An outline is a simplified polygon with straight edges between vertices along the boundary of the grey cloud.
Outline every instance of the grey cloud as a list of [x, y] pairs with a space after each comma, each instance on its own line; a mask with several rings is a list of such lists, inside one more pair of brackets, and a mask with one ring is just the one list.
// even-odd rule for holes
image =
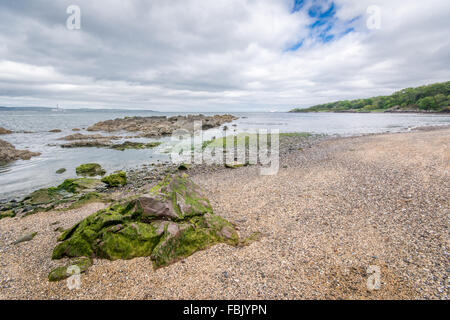
[[[382, 29], [369, 31], [365, 26], [366, 10], [372, 1], [336, 0], [338, 21], [333, 32], [339, 33], [347, 27], [346, 19], [360, 16], [352, 25], [356, 30], [328, 44], [310, 38], [298, 51], [284, 51], [310, 33], [308, 27], [313, 21], [304, 11], [291, 14], [292, 0], [243, 1], [239, 0], [207, 1], [198, 0], [172, 1], [117, 0], [103, 1], [17, 1], [5, 0], [0, 3], [0, 105], [42, 105], [52, 106], [57, 103], [69, 107], [119, 107], [182, 111], [252, 111], [277, 109], [287, 110], [294, 106], [306, 106], [333, 100], [386, 94], [403, 87], [448, 80], [450, 73], [450, 41], [447, 34], [450, 24], [447, 17], [450, 5], [446, 0], [431, 0], [427, 3], [410, 1], [378, 1], [382, 12]], [[79, 4], [82, 14], [81, 31], [69, 31], [65, 26], [67, 5]]]

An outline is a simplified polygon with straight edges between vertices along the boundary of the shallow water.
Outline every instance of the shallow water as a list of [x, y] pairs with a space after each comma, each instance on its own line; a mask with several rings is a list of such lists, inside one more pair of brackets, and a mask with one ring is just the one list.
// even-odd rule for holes
[[[61, 112], [48, 111], [0, 111], [0, 126], [15, 131], [28, 131], [32, 133], [17, 133], [0, 136], [0, 138], [11, 143], [18, 149], [29, 149], [43, 154], [26, 161], [20, 160], [0, 167], [0, 199], [19, 198], [38, 188], [56, 185], [68, 178], [75, 177], [75, 168], [82, 163], [98, 162], [109, 172], [123, 169], [136, 168], [142, 165], [169, 160], [169, 156], [165, 152], [170, 142], [169, 136], [159, 140], [164, 143], [155, 149], [118, 151], [100, 148], [86, 148], [64, 149], [58, 145], [64, 142], [57, 139], [73, 133], [72, 128], [81, 128], [80, 133], [87, 133], [84, 129], [93, 124], [100, 121], [128, 116], [175, 115], [184, 113], [161, 113], [142, 111], [115, 110], [105, 111], [68, 110]], [[384, 114], [300, 113], [232, 113], [240, 118], [232, 124], [224, 124], [240, 133], [252, 129], [277, 129], [283, 132], [308, 132], [321, 134], [356, 135], [369, 133], [406, 131], [418, 126], [445, 125], [450, 123], [450, 117], [442, 115], [404, 114]], [[205, 139], [220, 135], [222, 129], [211, 129], [204, 133]], [[54, 172], [60, 168], [67, 168], [66, 173], [59, 175]], [[48, 133], [53, 129], [61, 129], [62, 133]], [[145, 139], [145, 141], [153, 141], [157, 139]], [[215, 113], [203, 113], [210, 116]]]

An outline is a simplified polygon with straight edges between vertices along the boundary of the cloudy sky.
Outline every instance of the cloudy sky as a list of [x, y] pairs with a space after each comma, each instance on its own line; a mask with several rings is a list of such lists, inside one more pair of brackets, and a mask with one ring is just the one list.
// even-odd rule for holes
[[[282, 111], [337, 100], [388, 94], [405, 87], [450, 80], [450, 0], [344, 0], [328, 1], [322, 0], [106, 0], [30, 0], [26, 1], [2, 0], [0, 4], [0, 106], [54, 106], [58, 103], [64, 107], [151, 109], [161, 111]], [[67, 26], [67, 7], [77, 5], [81, 10], [80, 29], [70, 30]]]

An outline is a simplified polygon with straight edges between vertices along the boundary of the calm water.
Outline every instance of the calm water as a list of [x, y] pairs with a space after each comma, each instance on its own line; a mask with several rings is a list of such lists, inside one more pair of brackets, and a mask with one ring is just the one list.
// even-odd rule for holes
[[[99, 121], [128, 116], [175, 115], [184, 113], [161, 113], [142, 111], [94, 111], [68, 110], [63, 112], [41, 111], [0, 111], [0, 126], [15, 131], [29, 131], [33, 133], [16, 133], [9, 135], [2, 135], [0, 138], [11, 143], [18, 149], [26, 149], [43, 153], [42, 155], [26, 161], [20, 160], [4, 166], [0, 166], [0, 199], [19, 198], [38, 188], [51, 186], [61, 183], [64, 179], [75, 177], [75, 169], [78, 165], [89, 162], [98, 162], [109, 172], [116, 170], [135, 168], [145, 164], [168, 160], [167, 150], [170, 143], [170, 138], [160, 139], [164, 143], [158, 148], [146, 150], [132, 150], [120, 151], [98, 148], [87, 148], [65, 149], [58, 145], [64, 142], [57, 139], [73, 133], [72, 128], [81, 128], [80, 133], [87, 133], [84, 129]], [[278, 129], [282, 132], [308, 132], [343, 136], [369, 133], [406, 131], [418, 126], [439, 125], [450, 124], [450, 116], [407, 114], [322, 114], [262, 113], [232, 113], [242, 118], [235, 121], [237, 133], [251, 129]], [[212, 129], [205, 132], [205, 139], [221, 134], [221, 129]], [[60, 168], [68, 169], [64, 174], [58, 175], [54, 172]], [[62, 133], [48, 133], [52, 129], [61, 129]], [[214, 113], [203, 113], [208, 116]], [[230, 124], [226, 125], [231, 128]]]

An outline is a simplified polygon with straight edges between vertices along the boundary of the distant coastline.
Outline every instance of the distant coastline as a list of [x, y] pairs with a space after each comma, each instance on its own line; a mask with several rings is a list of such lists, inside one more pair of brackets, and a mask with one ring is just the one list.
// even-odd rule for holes
[[394, 93], [389, 96], [378, 96], [365, 99], [345, 100], [337, 101], [329, 103], [317, 105], [307, 108], [294, 108], [289, 112], [312, 112], [363, 113], [402, 113], [441, 114], [450, 113], [450, 81], [438, 83], [413, 88], [407, 88]]
[[[108, 111], [126, 111], [133, 112], [131, 111], [148, 112], [159, 113], [160, 111], [151, 110], [139, 109], [108, 109], [82, 108], [59, 108], [59, 111], [63, 112], [66, 111], [85, 111], [89, 112]], [[0, 106], [0, 111], [51, 111], [55, 109], [56, 108], [50, 107], [12, 107]]]

